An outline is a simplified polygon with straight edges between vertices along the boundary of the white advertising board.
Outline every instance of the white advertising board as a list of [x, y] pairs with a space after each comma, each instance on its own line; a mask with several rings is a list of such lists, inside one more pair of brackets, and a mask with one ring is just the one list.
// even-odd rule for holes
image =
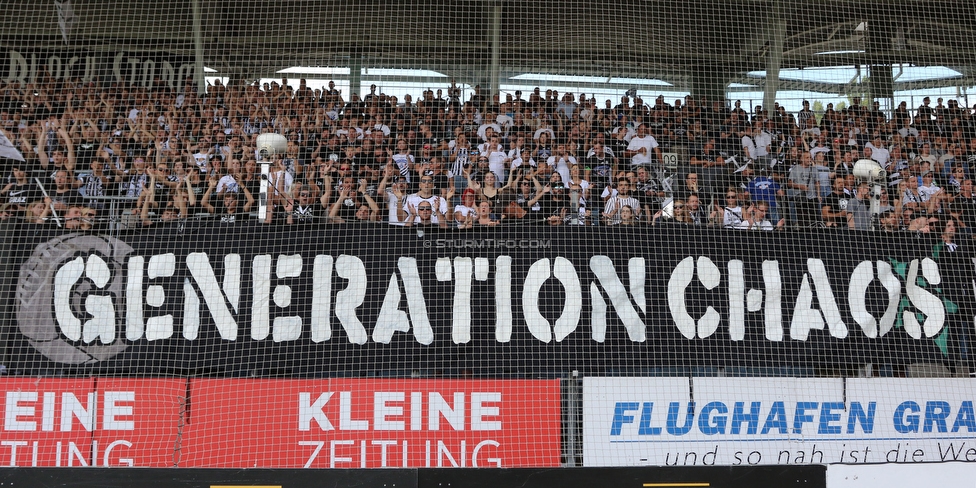
[[584, 460], [585, 466], [639, 466], [856, 464], [976, 461], [976, 379], [908, 379], [768, 378], [587, 378], [583, 381], [584, 403], [583, 408]]
[[826, 488], [913, 488], [939, 486], [948, 487], [957, 487], [976, 486], [976, 463], [947, 462], [935, 464], [931, 463], [906, 465], [902, 464], [895, 465], [889, 464], [856, 465], [840, 464], [828, 466]]

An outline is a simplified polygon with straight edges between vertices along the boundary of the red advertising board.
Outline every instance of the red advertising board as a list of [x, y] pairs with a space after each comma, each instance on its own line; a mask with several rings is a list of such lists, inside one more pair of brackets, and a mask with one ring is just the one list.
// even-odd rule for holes
[[171, 466], [173, 462], [173, 449], [179, 410], [177, 397], [186, 395], [185, 380], [171, 379], [162, 380], [77, 378], [61, 379], [39, 378], [4, 378], [0, 383], [3, 393], [3, 429], [0, 438], [0, 465], [29, 467], [92, 466]]
[[122, 379], [100, 378], [58, 379], [4, 378], [0, 383], [3, 390], [3, 429], [0, 438], [0, 465], [29, 467], [92, 466], [280, 468], [467, 467], [543, 467], [560, 465], [560, 394], [558, 381], [422, 380], [190, 380], [188, 392], [186, 379]]
[[4, 422], [0, 447], [0, 465], [11, 466], [90, 466], [92, 443], [92, 434], [98, 422], [94, 404], [97, 400], [94, 378], [65, 379], [4, 378], [0, 384], [4, 392], [3, 401]]
[[186, 379], [113, 379], [99, 378], [96, 383], [97, 391], [107, 400], [98, 405], [105, 420], [93, 434], [100, 451], [93, 452], [98, 466], [170, 467], [178, 464], [180, 459], [180, 415], [186, 404]]
[[422, 380], [221, 380], [195, 379], [191, 381], [191, 407], [182, 438], [182, 466], [193, 467], [282, 468], [477, 467], [558, 466], [560, 461], [560, 398], [558, 381]]

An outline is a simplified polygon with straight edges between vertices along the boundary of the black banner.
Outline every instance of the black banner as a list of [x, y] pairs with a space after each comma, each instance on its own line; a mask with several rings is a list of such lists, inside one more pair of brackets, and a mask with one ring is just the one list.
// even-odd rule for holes
[[794, 467], [685, 467], [529, 469], [369, 469], [289, 470], [263, 469], [148, 469], [68, 468], [11, 468], [0, 470], [0, 479], [17, 486], [59, 486], [108, 488], [147, 485], [161, 488], [258, 486], [270, 488], [293, 488], [311, 486], [380, 486], [402, 488], [430, 488], [450, 486], [482, 487], [517, 486], [528, 488], [560, 486], [566, 488], [612, 486], [624, 488], [698, 486], [725, 488], [764, 486], [817, 488], [826, 486], [826, 466], [801, 466]]
[[19, 371], [138, 375], [154, 374], [307, 377], [346, 375], [444, 375], [514, 377], [564, 374], [574, 370], [586, 375], [706, 372], [702, 368], [753, 368], [795, 375], [867, 363], [903, 365], [919, 362], [972, 363], [965, 336], [973, 325], [973, 261], [964, 246], [952, 254], [934, 239], [851, 232], [769, 233], [676, 227], [592, 228], [504, 227], [471, 232], [350, 225], [313, 227], [248, 225], [224, 226], [202, 222], [182, 228], [160, 227], [118, 238], [15, 227], [5, 228], [7, 296], [14, 296], [5, 321], [6, 366]]
[[134, 486], [151, 486], [159, 488], [231, 488], [245, 486], [257, 488], [296, 488], [314, 486], [352, 487], [357, 486], [380, 486], [394, 488], [417, 488], [417, 469], [340, 469], [318, 470], [296, 469], [169, 469], [147, 468], [134, 469], [86, 468], [63, 468], [12, 468], [0, 470], [0, 478], [9, 486], [54, 486], [78, 488], [128, 488]]
[[546, 488], [556, 486], [564, 488], [587, 488], [599, 486], [610, 486], [622, 488], [660, 488], [699, 487], [722, 488], [750, 488], [760, 486], [788, 487], [795, 486], [807, 488], [825, 487], [827, 466], [807, 466], [775, 467], [681, 467], [579, 468], [541, 470], [535, 469], [503, 469], [443, 470], [419, 469], [418, 487], [463, 486], [467, 488], [487, 488], [503, 486], [516, 486], [524, 488]]

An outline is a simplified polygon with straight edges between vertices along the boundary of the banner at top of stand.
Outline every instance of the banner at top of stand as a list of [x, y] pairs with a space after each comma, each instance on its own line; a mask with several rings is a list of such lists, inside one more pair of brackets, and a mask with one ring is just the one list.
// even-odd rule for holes
[[427, 371], [526, 374], [533, 371], [641, 374], [662, 368], [727, 367], [811, 368], [872, 362], [899, 365], [925, 361], [970, 361], [961, 345], [972, 324], [973, 261], [962, 253], [947, 253], [938, 242], [854, 233], [772, 234], [666, 228], [649, 231], [519, 229], [517, 233], [418, 232], [401, 228], [341, 226], [314, 228], [206, 225], [135, 233], [120, 239], [102, 235], [12, 232], [19, 240], [8, 243], [7, 278], [16, 298], [9, 366], [16, 368], [81, 368], [116, 374], [202, 373], [211, 374], [318, 374]]
[[107, 52], [78, 49], [43, 49], [24, 48], [7, 50], [4, 70], [0, 64], [0, 72], [6, 72], [3, 82], [23, 85], [38, 84], [43, 80], [58, 81], [76, 80], [85, 83], [96, 81], [149, 88], [182, 88], [186, 79], [193, 79], [196, 68], [192, 57], [171, 55], [154, 51], [123, 51]]

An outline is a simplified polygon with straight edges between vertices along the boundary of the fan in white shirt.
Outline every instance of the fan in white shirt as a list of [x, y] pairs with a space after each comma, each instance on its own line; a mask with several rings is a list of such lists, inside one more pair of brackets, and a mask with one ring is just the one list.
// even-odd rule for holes
[[560, 175], [564, 182], [570, 180], [570, 167], [577, 165], [577, 160], [573, 156], [566, 154], [565, 146], [561, 144], [556, 146], [554, 154], [547, 159], [547, 165]]
[[631, 164], [635, 166], [640, 165], [648, 165], [653, 161], [652, 154], [656, 157], [658, 162], [663, 162], [663, 155], [655, 138], [648, 134], [646, 125], [642, 124], [637, 127], [637, 133], [629, 142], [625, 155], [631, 157]]
[[922, 182], [918, 187], [918, 193], [924, 203], [926, 202], [941, 189], [936, 183], [934, 177], [934, 172], [928, 171], [921, 176]]
[[481, 154], [488, 158], [488, 162], [489, 170], [496, 175], [498, 181], [502, 182], [507, 181], [508, 163], [509, 162], [508, 155], [505, 151], [500, 141], [500, 136], [496, 134], [491, 136], [488, 142], [481, 144], [479, 147]]
[[872, 152], [871, 158], [877, 162], [883, 167], [887, 166], [887, 164], [890, 158], [890, 152], [883, 144], [881, 136], [876, 134], [872, 140], [872, 141], [865, 144], [865, 148], [871, 148]]
[[[494, 122], [493, 117], [490, 119], [486, 119], [486, 123], [480, 125], [478, 129], [478, 134], [481, 139], [487, 142], [491, 139], [492, 135], [501, 134], [502, 130], [500, 125]], [[489, 114], [487, 115], [491, 116], [494, 114]]]

